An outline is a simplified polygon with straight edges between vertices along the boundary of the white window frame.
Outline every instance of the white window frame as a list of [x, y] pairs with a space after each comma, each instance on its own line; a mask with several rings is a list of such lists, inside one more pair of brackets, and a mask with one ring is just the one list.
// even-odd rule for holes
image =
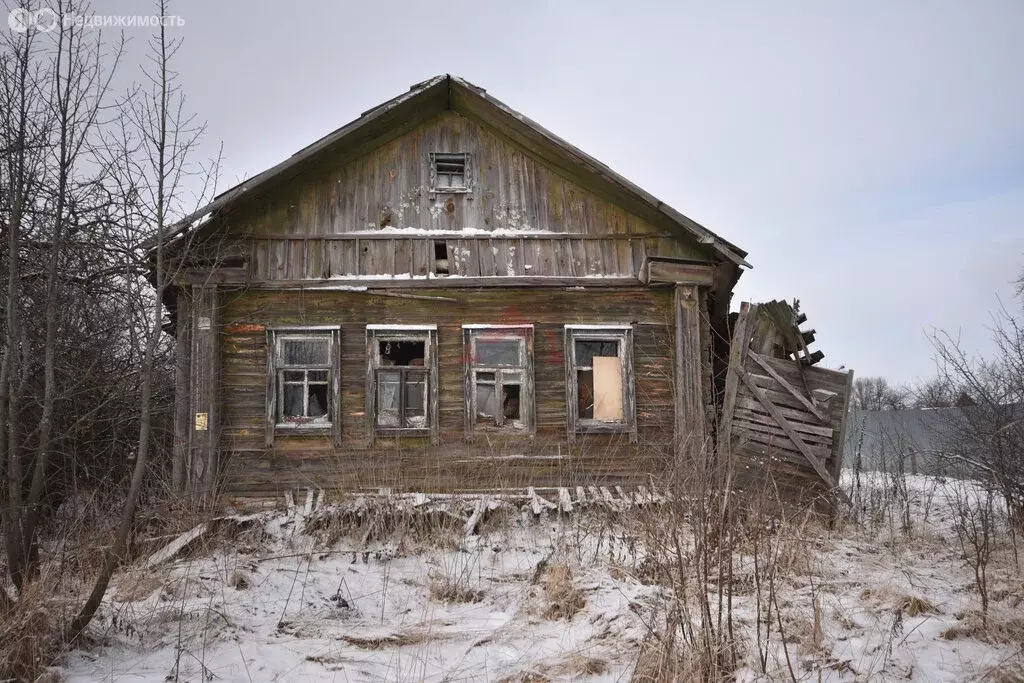
[[[412, 325], [372, 324], [366, 326], [367, 372], [366, 385], [366, 415], [369, 439], [393, 437], [416, 437], [429, 436], [435, 444], [438, 439], [438, 358], [436, 325]], [[406, 342], [424, 342], [424, 371], [426, 424], [422, 427], [398, 427], [378, 424], [377, 403], [377, 375], [380, 370], [399, 369], [404, 366], [384, 366], [380, 354], [381, 341]]]
[[[275, 431], [331, 432], [336, 442], [340, 442], [340, 326], [304, 326], [300, 327], [267, 328], [267, 393], [265, 425], [267, 446], [273, 446]], [[328, 397], [327, 420], [320, 422], [287, 422], [282, 420], [284, 385], [284, 372], [291, 370], [327, 370]], [[312, 340], [328, 342], [328, 365], [288, 366], [283, 363], [282, 346], [286, 340]], [[304, 407], [308, 399], [308, 391], [304, 393]]]
[[[635, 394], [632, 344], [633, 340], [633, 326], [629, 324], [574, 324], [565, 326], [565, 352], [567, 419], [568, 439], [574, 442], [578, 434], [597, 433], [629, 433], [631, 442], [637, 442]], [[622, 370], [623, 416], [621, 420], [612, 421], [584, 418], [579, 415], [578, 390], [578, 370], [583, 369], [576, 363], [575, 342], [584, 340], [601, 341], [614, 341], [618, 343], [618, 355]]]
[[[468, 324], [463, 326], [464, 344], [464, 363], [465, 429], [467, 438], [472, 439], [475, 430], [535, 434], [535, 412], [533, 356], [533, 325]], [[477, 375], [482, 372], [495, 374], [495, 392], [500, 398], [503, 374], [519, 373], [520, 398], [519, 420], [506, 422], [501, 410], [497, 411], [494, 425], [477, 422]], [[519, 362], [515, 365], [497, 365], [477, 363], [476, 345], [480, 338], [499, 341], [515, 341], [519, 343]]]

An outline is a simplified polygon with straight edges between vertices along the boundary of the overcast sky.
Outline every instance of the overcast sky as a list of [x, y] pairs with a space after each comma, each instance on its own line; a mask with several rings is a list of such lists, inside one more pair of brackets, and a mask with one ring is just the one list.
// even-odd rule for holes
[[[440, 73], [459, 74], [602, 161], [664, 201], [750, 252], [751, 269], [740, 280], [736, 301], [799, 297], [829, 364], [905, 382], [929, 376], [934, 366], [927, 332], [936, 327], [960, 334], [967, 347], [984, 352], [990, 311], [1002, 301], [1019, 308], [1013, 284], [1024, 267], [1024, 0], [890, 0], [615, 3], [514, 0], [499, 2], [295, 2], [178, 0], [170, 8], [186, 22], [174, 30], [185, 39], [177, 64], [192, 109], [208, 121], [207, 152], [224, 144], [223, 189], [253, 175], [413, 84]], [[140, 14], [147, 5], [137, 0], [95, 1], [95, 12]], [[139, 48], [147, 31], [135, 28], [126, 31]]]

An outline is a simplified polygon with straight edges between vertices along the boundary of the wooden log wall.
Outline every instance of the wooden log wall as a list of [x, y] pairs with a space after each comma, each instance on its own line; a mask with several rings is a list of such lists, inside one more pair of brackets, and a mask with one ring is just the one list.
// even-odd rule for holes
[[[417, 289], [415, 295], [341, 291], [313, 292], [251, 290], [221, 293], [219, 310], [222, 333], [221, 446], [227, 458], [225, 489], [229, 493], [275, 494], [286, 488], [312, 486], [328, 488], [418, 490], [493, 490], [505, 487], [645, 484], [667, 466], [673, 457], [674, 405], [673, 397], [674, 293], [672, 286], [652, 288], [493, 288]], [[341, 447], [335, 447], [329, 434], [311, 436], [278, 433], [271, 448], [265, 446], [264, 427], [266, 392], [266, 326], [336, 325], [341, 325]], [[365, 398], [366, 355], [365, 326], [372, 323], [436, 324], [439, 356], [439, 444], [432, 445], [429, 438], [378, 438], [368, 443]], [[638, 443], [630, 444], [629, 434], [580, 435], [572, 445], [567, 441], [563, 330], [566, 323], [632, 323]], [[497, 435], [491, 432], [479, 433], [471, 444], [464, 439], [464, 356], [462, 324], [534, 324], [536, 434]]]

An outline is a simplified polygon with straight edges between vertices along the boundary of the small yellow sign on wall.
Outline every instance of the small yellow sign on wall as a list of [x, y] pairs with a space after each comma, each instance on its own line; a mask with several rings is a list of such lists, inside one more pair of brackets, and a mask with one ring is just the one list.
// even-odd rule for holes
[[195, 413], [195, 423], [194, 427], [195, 431], [206, 431], [208, 428], [208, 413], [205, 412]]

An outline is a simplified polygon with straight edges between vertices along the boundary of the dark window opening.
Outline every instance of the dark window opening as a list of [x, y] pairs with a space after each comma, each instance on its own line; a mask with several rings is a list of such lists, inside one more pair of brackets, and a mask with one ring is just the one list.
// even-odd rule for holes
[[503, 415], [505, 420], [520, 420], [520, 385], [503, 385]]
[[580, 418], [589, 419], [593, 419], [594, 396], [593, 373], [591, 370], [577, 370], [578, 408], [578, 414]]
[[434, 241], [435, 273], [445, 275], [449, 274], [449, 265], [447, 243], [444, 241]]
[[594, 357], [618, 357], [618, 342], [614, 340], [576, 340], [575, 345], [575, 361], [578, 368], [592, 366]]
[[425, 362], [425, 355], [426, 345], [424, 341], [394, 341], [388, 340], [379, 342], [379, 352], [382, 366], [423, 366]]

